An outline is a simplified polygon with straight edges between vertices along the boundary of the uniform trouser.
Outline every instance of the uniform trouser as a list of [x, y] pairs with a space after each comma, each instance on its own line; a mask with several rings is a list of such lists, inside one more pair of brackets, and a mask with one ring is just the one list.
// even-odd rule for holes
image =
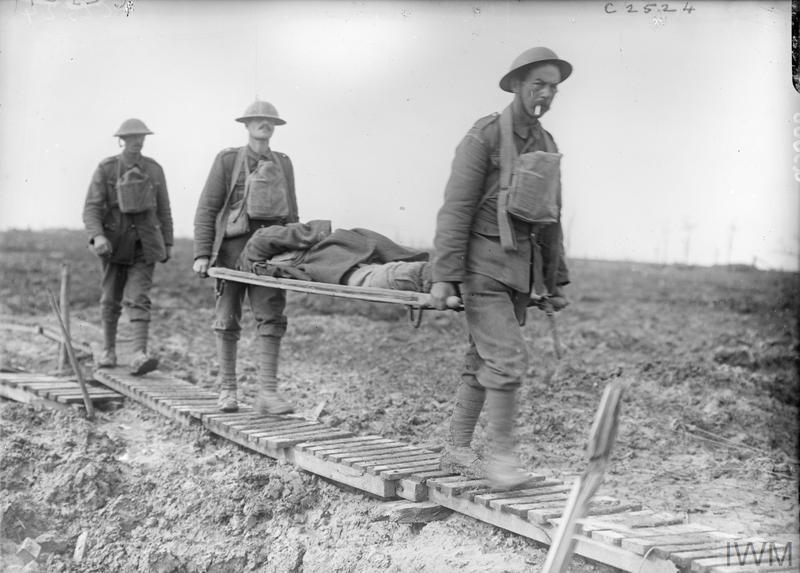
[[470, 386], [510, 391], [519, 387], [528, 367], [528, 353], [521, 327], [524, 323], [529, 294], [516, 291], [489, 277], [468, 272], [461, 286], [461, 292], [464, 305], [469, 333], [469, 348], [466, 353], [462, 381]]
[[101, 285], [101, 315], [104, 322], [117, 322], [124, 305], [131, 321], [150, 322], [151, 301], [149, 295], [153, 280], [155, 263], [146, 263], [138, 253], [132, 264], [121, 264], [103, 261], [103, 275]]
[[369, 264], [358, 267], [348, 276], [347, 285], [354, 286], [380, 288], [421, 292], [430, 292], [429, 262], [407, 262], [397, 261], [380, 264]]
[[250, 306], [254, 316], [258, 335], [265, 336], [282, 337], [286, 330], [287, 320], [283, 312], [286, 304], [286, 296], [283, 290], [240, 283], [232, 281], [217, 280], [214, 331], [232, 333], [238, 340], [241, 329], [242, 306], [246, 294], [248, 297]]
[[[287, 328], [287, 319], [284, 313], [286, 302], [286, 293], [282, 290], [223, 280], [216, 280], [215, 318], [213, 327], [217, 334], [228, 333], [238, 341], [241, 330], [242, 307], [245, 295], [248, 296], [250, 307], [254, 316], [258, 336], [282, 337]], [[216, 264], [225, 268], [236, 268], [238, 259], [252, 233], [224, 240], [220, 247]]]

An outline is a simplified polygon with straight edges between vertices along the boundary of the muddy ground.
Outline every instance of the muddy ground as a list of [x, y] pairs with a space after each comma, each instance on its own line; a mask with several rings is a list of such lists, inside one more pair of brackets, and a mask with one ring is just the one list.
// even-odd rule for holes
[[[746, 268], [703, 268], [573, 260], [570, 307], [557, 317], [567, 356], [556, 362], [546, 321], [539, 311], [531, 310], [525, 331], [535, 360], [522, 390], [518, 426], [520, 457], [528, 467], [563, 479], [585, 468], [584, 443], [605, 382], [618, 376], [630, 381], [623, 403], [618, 440], [601, 493], [684, 516], [686, 521], [713, 525], [731, 533], [766, 536], [798, 532], [798, 275]], [[94, 423], [77, 413], [40, 411], [4, 400], [0, 405], [1, 569], [14, 570], [18, 546], [28, 537], [41, 543], [38, 571], [281, 572], [419, 571], [476, 573], [536, 571], [543, 563], [546, 547], [458, 514], [424, 525], [397, 524], [381, 518], [381, 500], [249, 452], [205, 432], [182, 427], [128, 400], [122, 409], [100, 412]], [[411, 328], [401, 307], [290, 295], [290, 323], [282, 352], [281, 385], [303, 411], [326, 401], [322, 422], [359, 433], [375, 433], [427, 446], [442, 445], [466, 337], [461, 314], [427, 312], [420, 329]], [[98, 324], [98, 263], [85, 249], [82, 232], [18, 232], [0, 233], [0, 315], [47, 319], [46, 288], [58, 293], [60, 264], [68, 259], [72, 273], [72, 317]], [[205, 388], [213, 388], [217, 371], [211, 330], [212, 285], [191, 276], [191, 242], [179, 240], [172, 262], [157, 267], [151, 347], [161, 358], [161, 369]], [[44, 373], [56, 371], [56, 343], [38, 335], [0, 330], [2, 366]], [[255, 394], [252, 322], [248, 316], [240, 352], [240, 383], [248, 400]], [[608, 567], [576, 558], [570, 571], [612, 571]], [[86, 539], [81, 562], [72, 560], [76, 543]], [[484, 444], [485, 426], [481, 419], [477, 444]]]

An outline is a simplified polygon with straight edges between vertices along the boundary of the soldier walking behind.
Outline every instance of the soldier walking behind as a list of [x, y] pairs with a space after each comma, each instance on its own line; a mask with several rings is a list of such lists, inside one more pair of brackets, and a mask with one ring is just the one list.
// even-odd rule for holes
[[[236, 121], [244, 124], [248, 133], [248, 144], [242, 147], [225, 149], [216, 156], [198, 204], [194, 224], [194, 272], [203, 279], [210, 267], [236, 268], [237, 260], [248, 239], [260, 228], [299, 221], [292, 163], [287, 155], [272, 150], [269, 143], [276, 126], [285, 124], [272, 104], [264, 101], [254, 101]], [[236, 374], [237, 346], [241, 329], [242, 304], [246, 293], [254, 315], [258, 337], [258, 375], [260, 384], [255, 406], [262, 414], [281, 414], [293, 412], [293, 406], [277, 393], [277, 373], [280, 342], [286, 330], [287, 320], [284, 314], [286, 298], [283, 290], [219, 280], [216, 284], [215, 329], [219, 366], [219, 409], [225, 413], [238, 410]]]
[[120, 139], [123, 151], [118, 155], [104, 159], [96, 169], [89, 187], [83, 211], [83, 220], [90, 239], [91, 250], [102, 260], [101, 313], [104, 340], [102, 353], [97, 365], [101, 367], [117, 367], [116, 340], [118, 322], [123, 304], [127, 310], [133, 331], [133, 353], [130, 364], [130, 373], [141, 376], [157, 368], [158, 359], [147, 354], [148, 333], [151, 316], [151, 301], [149, 297], [156, 262], [166, 263], [170, 258], [173, 241], [173, 226], [168, 193], [163, 170], [156, 161], [141, 154], [145, 138], [152, 133], [140, 119], [129, 119], [124, 121], [114, 135]]
[[[535, 47], [520, 54], [500, 81], [500, 88], [515, 95], [510, 105], [501, 113], [479, 119], [458, 146], [437, 220], [432, 296], [436, 308], [445, 309], [447, 296], [462, 295], [469, 333], [469, 345], [441, 462], [443, 469], [479, 478], [487, 477], [498, 487], [514, 487], [527, 481], [527, 474], [520, 468], [513, 452], [513, 431], [517, 392], [528, 367], [528, 354], [522, 330], [532, 291], [553, 296], [550, 300], [556, 311], [566, 305], [560, 288], [570, 282], [564, 260], [560, 219], [561, 201], [559, 155], [551, 135], [543, 129], [538, 119], [549, 110], [559, 84], [571, 74], [572, 66], [547, 48]], [[488, 415], [489, 455], [485, 461], [470, 447], [474, 429], [485, 401]]]

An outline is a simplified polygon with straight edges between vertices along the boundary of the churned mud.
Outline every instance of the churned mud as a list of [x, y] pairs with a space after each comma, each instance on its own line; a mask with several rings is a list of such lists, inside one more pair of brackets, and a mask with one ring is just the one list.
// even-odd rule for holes
[[[798, 531], [798, 275], [741, 268], [699, 268], [572, 260], [571, 306], [557, 317], [566, 356], [556, 361], [545, 316], [532, 308], [525, 330], [533, 356], [517, 420], [520, 457], [529, 468], [563, 478], [585, 468], [584, 444], [605, 383], [617, 377], [628, 380], [617, 443], [601, 493], [735, 533], [766, 536]], [[385, 519], [380, 500], [235, 446], [202, 430], [182, 427], [128, 400], [121, 409], [101, 411], [92, 423], [79, 412], [40, 410], [6, 401], [0, 403], [0, 570], [23, 570], [19, 549], [26, 538], [37, 541], [42, 551], [27, 571], [294, 572], [406, 571], [517, 572], [537, 570], [548, 548], [459, 514], [426, 524], [402, 524]], [[455, 313], [427, 312], [419, 330], [409, 325], [403, 308], [291, 294], [288, 312], [291, 322], [282, 348], [281, 385], [301, 410], [312, 410], [324, 400], [323, 423], [356, 432], [375, 433], [435, 448], [443, 443], [465, 342], [464, 317]], [[84, 248], [81, 232], [0, 233], [0, 315], [48, 320], [47, 288], [58, 293], [60, 263], [66, 258], [72, 271], [72, 317], [98, 325], [98, 264]], [[217, 370], [211, 330], [212, 285], [191, 276], [190, 242], [179, 241], [173, 261], [157, 268], [151, 348], [161, 357], [161, 369], [205, 388], [213, 388]], [[57, 343], [38, 335], [0, 330], [0, 366], [53, 373], [57, 366]], [[252, 323], [248, 316], [240, 349], [239, 381], [246, 401], [256, 395]], [[605, 566], [575, 558], [571, 571], [612, 571]], [[475, 443], [485, 446], [485, 421], [481, 420]]]

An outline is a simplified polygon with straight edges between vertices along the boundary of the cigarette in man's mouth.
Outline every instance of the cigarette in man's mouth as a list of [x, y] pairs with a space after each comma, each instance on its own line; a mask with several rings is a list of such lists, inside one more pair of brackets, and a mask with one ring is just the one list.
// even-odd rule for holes
[[541, 116], [541, 106], [542, 105], [538, 104], [534, 107], [534, 116], [538, 118], [539, 117]]

